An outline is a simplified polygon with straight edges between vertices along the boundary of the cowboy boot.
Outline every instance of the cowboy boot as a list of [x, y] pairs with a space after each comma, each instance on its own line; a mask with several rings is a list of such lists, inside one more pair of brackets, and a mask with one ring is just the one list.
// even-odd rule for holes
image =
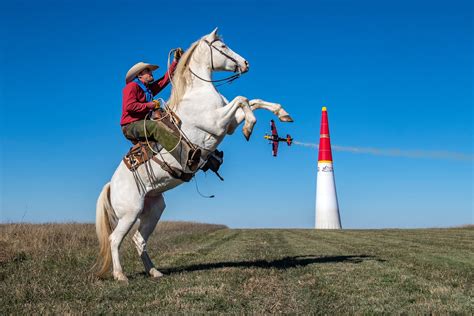
[[[181, 143], [178, 147], [178, 148], [171, 152], [169, 153], [175, 157], [179, 162], [181, 158], [181, 153], [184, 152], [184, 156], [186, 157], [186, 164], [190, 170], [192, 172], [193, 172], [197, 171], [199, 166], [201, 154], [201, 150], [183, 139], [182, 138]], [[180, 148], [180, 150], [177, 149]]]

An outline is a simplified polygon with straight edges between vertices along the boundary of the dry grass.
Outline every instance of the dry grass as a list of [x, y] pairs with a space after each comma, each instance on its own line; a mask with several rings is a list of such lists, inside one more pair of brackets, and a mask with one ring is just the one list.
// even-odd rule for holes
[[472, 281], [474, 277], [474, 227], [442, 229], [408, 230], [317, 231], [313, 230], [234, 230], [219, 225], [171, 222], [160, 223], [149, 244], [149, 252], [158, 268], [167, 275], [156, 281], [147, 277], [130, 241], [125, 241], [121, 252], [124, 269], [131, 282], [126, 286], [111, 280], [96, 280], [89, 277], [88, 271], [94, 261], [97, 245], [94, 226], [90, 224], [0, 224], [0, 314], [77, 313], [186, 313], [190, 312], [263, 313], [437, 313], [455, 313], [472, 314], [474, 310]]

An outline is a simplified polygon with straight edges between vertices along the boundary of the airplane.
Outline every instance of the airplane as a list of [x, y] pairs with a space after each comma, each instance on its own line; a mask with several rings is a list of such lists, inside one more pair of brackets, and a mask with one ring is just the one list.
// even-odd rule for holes
[[279, 142], [286, 142], [290, 147], [294, 139], [288, 134], [287, 134], [286, 138], [283, 138], [279, 137], [274, 120], [271, 120], [270, 129], [271, 127], [271, 135], [265, 134], [264, 139], [265, 139], [269, 140], [272, 144], [272, 153], [275, 158], [277, 155]]

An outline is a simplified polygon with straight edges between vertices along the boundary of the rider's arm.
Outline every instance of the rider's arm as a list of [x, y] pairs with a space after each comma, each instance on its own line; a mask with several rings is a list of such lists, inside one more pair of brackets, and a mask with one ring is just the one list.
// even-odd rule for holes
[[168, 75], [168, 73], [173, 74], [177, 65], [177, 61], [175, 59], [170, 66], [169, 71], [166, 71], [165, 75], [157, 80], [149, 86], [154, 96], [157, 94], [167, 86], [170, 81], [170, 79]]
[[123, 109], [128, 112], [143, 113], [149, 112], [148, 111], [155, 108], [154, 102], [140, 102], [141, 99], [145, 100], [144, 94], [138, 85], [134, 83], [130, 83], [124, 88], [123, 93], [123, 100], [122, 98], [123, 105]]

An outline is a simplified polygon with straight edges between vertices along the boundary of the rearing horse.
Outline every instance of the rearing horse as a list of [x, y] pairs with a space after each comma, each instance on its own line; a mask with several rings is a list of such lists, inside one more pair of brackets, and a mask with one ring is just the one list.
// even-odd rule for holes
[[[226, 71], [242, 73], [248, 71], [249, 66], [248, 62], [225, 45], [218, 35], [217, 29], [192, 44], [180, 60], [173, 76], [173, 86], [169, 106], [181, 118], [181, 129], [191, 142], [202, 149], [202, 163], [213, 152], [226, 135], [232, 134], [244, 119], [243, 133], [247, 140], [250, 138], [256, 119], [252, 110], [263, 109], [271, 111], [282, 121], [291, 122], [292, 120], [288, 114], [279, 104], [266, 102], [261, 100], [250, 100], [239, 95], [230, 102], [217, 91], [212, 80], [212, 71]], [[119, 258], [119, 248], [125, 236], [138, 219], [140, 225], [132, 238], [147, 273], [152, 277], [163, 276], [154, 266], [146, 250], [147, 240], [155, 228], [165, 208], [165, 203], [162, 193], [184, 182], [171, 176], [158, 165], [155, 161], [151, 161], [155, 176], [152, 184], [147, 176], [142, 177], [146, 188], [145, 192], [138, 189], [131, 171], [125, 165], [123, 160], [116, 170], [110, 182], [105, 185], [97, 201], [96, 218], [96, 230], [99, 241], [100, 249], [96, 265], [98, 276], [102, 276], [109, 271], [111, 262], [113, 266], [113, 275], [116, 280], [127, 281], [127, 277], [123, 273]], [[180, 163], [163, 149], [161, 158], [174, 167], [182, 169], [186, 158], [183, 154]], [[145, 175], [144, 166], [140, 166], [138, 172]], [[187, 168], [183, 171], [190, 172]]]

